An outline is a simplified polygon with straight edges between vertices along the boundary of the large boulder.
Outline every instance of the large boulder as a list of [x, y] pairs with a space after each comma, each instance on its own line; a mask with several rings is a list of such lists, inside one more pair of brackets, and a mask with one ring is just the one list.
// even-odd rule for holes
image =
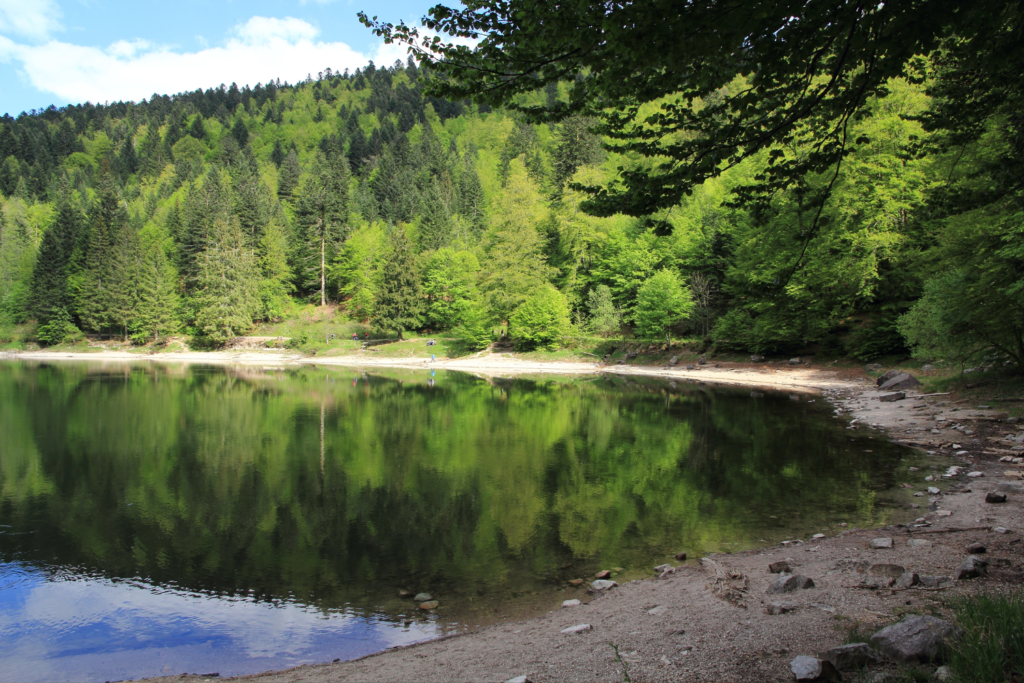
[[791, 671], [798, 682], [825, 681], [841, 681], [841, 677], [831, 662], [808, 656], [798, 656], [791, 661], [790, 666]]
[[876, 386], [880, 386], [894, 377], [902, 373], [898, 370], [888, 370], [877, 378], [876, 379]]
[[892, 660], [903, 663], [930, 662], [940, 658], [947, 642], [959, 638], [961, 631], [948, 622], [931, 616], [910, 616], [898, 623], [887, 627], [874, 634], [870, 640], [871, 645], [883, 655]]
[[905, 373], [900, 373], [880, 385], [879, 389], [883, 391], [903, 391], [916, 388], [922, 385], [916, 378], [909, 374]]
[[855, 643], [833, 648], [818, 655], [820, 659], [830, 661], [839, 671], [861, 669], [867, 666], [881, 662], [882, 658], [866, 643]]

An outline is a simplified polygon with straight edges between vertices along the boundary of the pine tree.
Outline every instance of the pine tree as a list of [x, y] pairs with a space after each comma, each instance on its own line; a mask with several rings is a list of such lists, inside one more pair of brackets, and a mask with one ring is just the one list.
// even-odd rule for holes
[[200, 337], [212, 344], [221, 345], [233, 338], [248, 331], [260, 309], [259, 288], [260, 275], [258, 265], [254, 256], [246, 246], [245, 240], [237, 221], [218, 220], [214, 226], [208, 246], [197, 258], [196, 292], [193, 303], [195, 310], [195, 327]]
[[236, 120], [231, 130], [232, 135], [237, 142], [240, 149], [245, 147], [249, 139], [249, 133], [241, 117], [236, 119]]
[[122, 219], [115, 222], [115, 229], [111, 231], [111, 246], [106, 265], [106, 277], [108, 300], [107, 316], [110, 324], [121, 332], [125, 341], [128, 340], [129, 325], [135, 316], [139, 297], [140, 246], [138, 233], [129, 220]]
[[178, 269], [190, 292], [194, 289], [198, 271], [198, 257], [207, 247], [214, 233], [214, 224], [227, 221], [230, 215], [230, 193], [218, 167], [211, 167], [200, 186], [191, 186], [182, 210], [182, 223], [178, 254]]
[[466, 152], [464, 159], [462, 171], [459, 176], [458, 203], [458, 213], [470, 222], [476, 235], [479, 236], [484, 231], [486, 222], [486, 208], [483, 187], [474, 164], [475, 147]]
[[404, 229], [400, 226], [392, 229], [388, 237], [389, 251], [381, 270], [380, 285], [375, 297], [374, 320], [377, 327], [383, 330], [395, 330], [401, 341], [404, 330], [419, 327], [422, 304], [419, 279], [410, 241]]
[[301, 238], [300, 250], [302, 286], [309, 292], [319, 291], [320, 306], [326, 305], [327, 264], [332, 262], [337, 249], [347, 235], [348, 229], [349, 207], [348, 186], [350, 177], [346, 158], [335, 154], [332, 159], [318, 151], [309, 175], [305, 180], [298, 194], [296, 217]]
[[178, 327], [176, 312], [179, 304], [176, 288], [176, 274], [166, 256], [160, 235], [146, 235], [138, 276], [138, 300], [136, 314], [130, 325], [133, 337], [139, 341], [150, 339], [154, 342], [160, 342], [161, 335], [166, 336], [176, 331]]
[[110, 323], [111, 284], [108, 275], [108, 264], [111, 252], [112, 235], [118, 231], [119, 224], [126, 220], [109, 177], [101, 184], [99, 196], [90, 216], [89, 239], [84, 261], [84, 270], [77, 308], [84, 329], [99, 332], [107, 329]]
[[452, 237], [452, 226], [450, 186], [447, 193], [441, 181], [437, 180], [432, 183], [423, 199], [422, 218], [418, 235], [419, 246], [421, 251], [426, 251], [440, 249], [449, 245]]
[[580, 116], [573, 116], [563, 121], [557, 133], [554, 154], [554, 177], [556, 192], [560, 194], [565, 185], [569, 181], [579, 168], [585, 165], [599, 163], [604, 155], [600, 138], [590, 131], [597, 123], [596, 119]]
[[298, 185], [301, 173], [301, 169], [296, 151], [293, 148], [285, 157], [280, 169], [278, 184], [278, 196], [283, 200], [292, 198], [292, 194]]
[[280, 168], [285, 158], [285, 153], [280, 141], [281, 140], [276, 140], [271, 154], [270, 159], [275, 165], [276, 167]]
[[269, 220], [273, 195], [262, 180], [257, 163], [250, 152], [243, 153], [235, 167], [233, 194], [233, 210], [240, 222], [242, 230], [251, 249], [255, 249]]
[[289, 294], [295, 290], [291, 282], [292, 276], [288, 261], [288, 243], [283, 225], [284, 215], [280, 212], [279, 216], [271, 219], [261, 237], [259, 252], [260, 284], [261, 318], [265, 320], [273, 320], [282, 318], [286, 311]]
[[204, 141], [206, 136], [206, 132], [203, 120], [203, 116], [198, 113], [189, 128], [188, 134], [200, 141]]
[[54, 309], [62, 308], [66, 310], [69, 305], [67, 288], [69, 263], [81, 228], [81, 215], [65, 198], [58, 208], [57, 215], [51, 227], [44, 233], [34, 267], [32, 285], [32, 312], [41, 323], [45, 323]]

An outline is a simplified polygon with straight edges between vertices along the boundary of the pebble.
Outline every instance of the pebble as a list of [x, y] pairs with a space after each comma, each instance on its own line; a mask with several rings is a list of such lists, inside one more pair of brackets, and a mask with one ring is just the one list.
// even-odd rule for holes
[[796, 681], [837, 681], [841, 679], [838, 673], [832, 664], [826, 660], [820, 660], [814, 657], [806, 656], [799, 656], [790, 661], [790, 669], [794, 676]]
[[664, 605], [659, 605], [649, 610], [647, 614], [655, 616], [660, 615], [668, 611], [668, 607]]
[[934, 495], [938, 495], [942, 492], [936, 487], [928, 487], [927, 492], [929, 494]]
[[581, 601], [577, 599], [568, 599], [570, 600], [565, 600], [561, 603], [561, 607], [565, 608], [572, 607], [581, 606]]
[[893, 538], [877, 538], [872, 540], [870, 544], [872, 549], [885, 549], [893, 547]]
[[1005, 534], [1009, 533], [1009, 530], [1003, 527], [999, 526], [991, 528], [993, 529], [991, 530], [996, 533]]
[[601, 570], [595, 574], [595, 579], [609, 579], [611, 575], [611, 570]]
[[983, 576], [987, 573], [987, 561], [975, 555], [971, 555], [962, 562], [958, 570], [956, 577], [957, 580], [961, 580], [973, 578], [977, 578]]
[[521, 675], [513, 678], [508, 679], [503, 683], [533, 683], [526, 675]]
[[769, 564], [769, 572], [775, 574], [785, 573], [789, 573], [791, 570], [789, 563], [786, 561], [777, 561]]
[[928, 547], [932, 545], [932, 541], [924, 539], [910, 539], [907, 543], [907, 547]]
[[826, 538], [825, 534], [821, 533], [817, 533], [819, 534], [814, 534], [811, 538], [812, 542], [814, 540], [818, 540]]
[[619, 585], [617, 582], [609, 580], [603, 580], [599, 579], [592, 582], [591, 586], [595, 591], [599, 591], [603, 590], [610, 589]]
[[765, 609], [765, 612], [770, 615], [779, 615], [788, 613], [799, 609], [800, 605], [795, 603], [776, 603], [778, 602], [769, 604]]
[[673, 569], [672, 565], [667, 563], [654, 567], [654, 571], [659, 574], [663, 573], [668, 570]]
[[561, 630], [560, 633], [562, 634], [571, 635], [588, 632], [592, 630], [592, 626], [589, 624], [579, 624]]
[[1006, 493], [998, 493], [989, 491], [985, 498], [985, 502], [993, 504], [1005, 503], [1007, 499]]
[[439, 606], [439, 602], [435, 600], [427, 601], [420, 604], [419, 608], [423, 610], [430, 610], [435, 609]]
[[966, 549], [969, 553], [974, 554], [983, 554], [987, 552], [987, 548], [983, 544], [979, 542], [975, 542], [967, 546]]
[[680, 552], [675, 555], [675, 559], [679, 561], [685, 561], [687, 558], [687, 553], [685, 552]]
[[972, 478], [976, 478], [983, 477], [985, 473], [978, 471], [974, 471], [967, 473], [966, 477]]
[[936, 510], [936, 516], [941, 517], [947, 517], [952, 515], [952, 511], [946, 510]]
[[433, 596], [428, 593], [418, 593], [413, 599], [417, 602], [425, 602], [433, 600]]
[[569, 584], [573, 586], [578, 586], [582, 585], [585, 581], [582, 579], [573, 579], [568, 581]]

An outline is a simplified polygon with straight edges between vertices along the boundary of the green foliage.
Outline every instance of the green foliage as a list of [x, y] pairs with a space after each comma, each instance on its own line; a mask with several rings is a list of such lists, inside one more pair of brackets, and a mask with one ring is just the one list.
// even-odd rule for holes
[[151, 229], [144, 237], [141, 262], [138, 269], [138, 300], [135, 307], [135, 314], [128, 326], [136, 342], [154, 341], [159, 342], [161, 338], [176, 332], [179, 326], [177, 315], [179, 304], [176, 288], [177, 277], [165, 254], [162, 233]]
[[197, 335], [204, 343], [219, 346], [249, 330], [260, 309], [259, 288], [259, 266], [253, 254], [247, 247], [237, 222], [215, 224], [210, 244], [199, 256], [196, 283], [194, 327]]
[[425, 323], [434, 329], [443, 330], [453, 329], [462, 322], [467, 309], [475, 305], [475, 282], [479, 269], [477, 259], [471, 252], [463, 251], [457, 252], [450, 248], [443, 248], [430, 255], [423, 270], [423, 290], [427, 303]]
[[492, 318], [488, 314], [486, 306], [478, 301], [469, 301], [461, 313], [461, 321], [451, 332], [470, 350], [478, 350], [486, 348], [493, 340]]
[[382, 265], [379, 285], [374, 302], [374, 322], [378, 329], [397, 332], [398, 338], [402, 339], [404, 330], [414, 329], [419, 326], [422, 304], [418, 274], [412, 252], [410, 240], [403, 227], [399, 226], [391, 229], [388, 238], [389, 250]]
[[599, 285], [588, 293], [588, 309], [590, 313], [590, 320], [589, 325], [592, 332], [600, 336], [609, 337], [616, 335], [621, 331], [621, 314], [614, 303], [610, 288], [606, 285]]
[[563, 343], [571, 328], [569, 309], [564, 295], [551, 285], [545, 285], [515, 309], [509, 319], [509, 333], [519, 349], [527, 350], [542, 347], [553, 350]]
[[634, 317], [638, 334], [643, 338], [669, 337], [672, 327], [676, 326], [687, 317], [693, 306], [689, 289], [685, 288], [677, 272], [667, 269], [662, 269], [644, 282], [639, 289]]
[[953, 605], [957, 624], [964, 632], [963, 638], [950, 649], [949, 666], [954, 680], [958, 683], [1002, 683], [1020, 679], [1024, 674], [1024, 594], [1018, 590], [1004, 595], [982, 595], [958, 598]]
[[47, 311], [42, 323], [37, 329], [36, 336], [39, 341], [50, 346], [62, 344], [66, 341], [81, 338], [81, 333], [74, 325], [70, 315], [65, 307], [61, 306]]
[[974, 311], [963, 305], [967, 278], [960, 271], [950, 271], [929, 280], [925, 285], [924, 294], [905, 315], [899, 319], [899, 330], [912, 348], [914, 356], [926, 360], [944, 359], [962, 365], [990, 346], [983, 331], [974, 327]]

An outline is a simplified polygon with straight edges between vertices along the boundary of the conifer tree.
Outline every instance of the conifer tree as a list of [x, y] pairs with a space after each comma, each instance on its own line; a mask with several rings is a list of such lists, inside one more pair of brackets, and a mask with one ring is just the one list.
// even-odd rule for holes
[[133, 337], [140, 341], [150, 339], [155, 342], [159, 342], [161, 337], [175, 332], [178, 327], [177, 317], [178, 299], [176, 288], [176, 274], [166, 256], [160, 235], [146, 234], [138, 274], [138, 300], [136, 314], [130, 324]]
[[260, 317], [265, 320], [280, 319], [285, 313], [289, 296], [296, 288], [291, 284], [292, 276], [288, 261], [288, 242], [283, 225], [284, 215], [279, 211], [278, 215], [271, 219], [261, 237], [259, 252], [260, 284], [259, 291], [261, 306]]
[[58, 208], [57, 215], [51, 227], [44, 233], [34, 267], [32, 285], [32, 312], [41, 323], [45, 323], [55, 308], [68, 308], [68, 271], [71, 257], [81, 229], [81, 215], [65, 197]]
[[229, 189], [223, 179], [219, 168], [212, 166], [200, 185], [190, 187], [182, 211], [177, 267], [190, 292], [194, 287], [197, 276], [199, 256], [209, 243], [214, 233], [214, 226], [218, 221], [223, 222], [228, 220], [231, 206]]
[[400, 341], [405, 330], [416, 328], [420, 323], [420, 315], [422, 307], [419, 279], [409, 237], [400, 225], [391, 229], [388, 239], [389, 250], [381, 269], [380, 284], [375, 296], [374, 321], [378, 328], [388, 331], [396, 331]]
[[195, 310], [195, 328], [201, 338], [214, 345], [220, 345], [249, 330], [260, 308], [259, 289], [259, 269], [255, 257], [246, 246], [244, 237], [237, 221], [218, 219], [214, 224], [207, 248], [197, 258], [196, 292], [193, 303]]
[[276, 141], [270, 157], [270, 160], [274, 163], [276, 167], [280, 168], [286, 156], [282, 145], [279, 139]]
[[278, 184], [278, 195], [282, 200], [291, 199], [294, 191], [298, 185], [301, 172], [301, 169], [296, 151], [292, 148], [285, 157], [280, 168]]
[[245, 147], [249, 139], [249, 133], [241, 117], [238, 117], [235, 122], [231, 130], [232, 137], [236, 140], [240, 149]]
[[188, 134], [196, 139], [200, 141], [204, 141], [206, 136], [206, 132], [203, 120], [203, 116], [198, 113], [189, 128]]
[[111, 246], [106, 265], [106, 278], [108, 298], [107, 313], [110, 324], [122, 333], [124, 341], [128, 341], [129, 325], [135, 316], [139, 297], [140, 248], [138, 232], [128, 219], [124, 218], [115, 222], [111, 235]]
[[346, 158], [337, 153], [329, 157], [318, 151], [315, 157], [313, 165], [298, 194], [296, 216], [300, 236], [301, 284], [307, 291], [318, 292], [321, 306], [326, 305], [327, 265], [333, 261], [337, 249], [348, 233], [349, 204], [348, 189], [350, 175]]
[[110, 179], [108, 177], [101, 185], [98, 199], [90, 215], [89, 239], [84, 262], [84, 270], [77, 308], [84, 329], [99, 332], [107, 329], [110, 323], [110, 309], [112, 284], [109, 279], [108, 264], [110, 259], [112, 243], [112, 235], [119, 231], [120, 224], [126, 220]]
[[595, 119], [581, 116], [571, 116], [562, 123], [557, 134], [553, 157], [556, 192], [560, 194], [565, 184], [581, 166], [600, 162], [603, 155], [600, 138], [590, 131], [598, 123]]
[[249, 147], [240, 157], [234, 169], [233, 213], [238, 217], [242, 230], [251, 249], [255, 249], [269, 220], [273, 195], [262, 180], [257, 163]]

